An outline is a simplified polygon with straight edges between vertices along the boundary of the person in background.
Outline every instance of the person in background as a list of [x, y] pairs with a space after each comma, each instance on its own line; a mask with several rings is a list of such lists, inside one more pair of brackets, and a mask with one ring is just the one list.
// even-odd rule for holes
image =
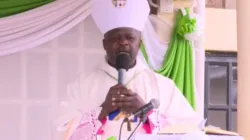
[[[60, 103], [63, 111], [58, 121], [60, 122], [58, 129], [64, 132], [64, 140], [94, 140], [98, 134], [104, 139], [112, 137], [118, 138], [120, 126], [124, 118], [134, 112], [147, 103], [152, 99], [157, 99], [160, 104], [159, 108], [155, 109], [148, 113], [146, 122], [139, 126], [137, 133], [147, 133], [154, 134], [158, 132], [163, 128], [169, 125], [178, 124], [185, 124], [185, 123], [198, 125], [201, 120], [172, 80], [171, 80], [156, 73], [138, 59], [137, 55], [140, 49], [141, 43], [141, 33], [148, 19], [150, 9], [147, 0], [94, 0], [92, 15], [95, 23], [104, 35], [103, 43], [103, 47], [106, 52], [106, 56], [96, 70], [86, 77], [81, 76], [68, 86], [69, 101]], [[118, 73], [116, 69], [116, 57], [123, 52], [129, 56], [129, 68], [126, 73], [125, 86], [118, 84]], [[132, 133], [124, 126], [122, 129], [122, 138], [127, 138]], [[131, 129], [133, 130], [139, 122], [140, 118], [135, 117], [131, 123]]]

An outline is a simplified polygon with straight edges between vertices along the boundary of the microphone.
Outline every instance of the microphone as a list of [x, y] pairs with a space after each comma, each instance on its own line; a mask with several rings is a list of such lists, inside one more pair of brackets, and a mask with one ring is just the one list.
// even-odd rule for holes
[[123, 51], [121, 54], [120, 52], [116, 58], [116, 68], [118, 72], [118, 84], [125, 85], [125, 74], [127, 70], [128, 72], [128, 70], [130, 59], [129, 55], [127, 53], [123, 53]]
[[[150, 99], [152, 100], [147, 104], [143, 106], [135, 112], [130, 116], [126, 118], [128, 121], [133, 119], [136, 115], [137, 116], [141, 117], [141, 119], [137, 126], [136, 127], [133, 131], [128, 138], [128, 140], [130, 140], [130, 139], [133, 135], [140, 125], [140, 124], [145, 122], [146, 120], [146, 115], [149, 111], [153, 109], [157, 109], [158, 108], [160, 104], [158, 100], [154, 99]], [[121, 134], [121, 128], [120, 130], [120, 136]]]
[[146, 115], [147, 113], [153, 109], [157, 109], [160, 105], [159, 101], [156, 99], [151, 99], [150, 102], [143, 106], [135, 112], [130, 116], [127, 118], [130, 120], [134, 118], [136, 116]]

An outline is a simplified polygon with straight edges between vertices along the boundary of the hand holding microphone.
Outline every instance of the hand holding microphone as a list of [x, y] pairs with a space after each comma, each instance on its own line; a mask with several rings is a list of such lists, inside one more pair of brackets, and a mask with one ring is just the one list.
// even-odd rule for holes
[[138, 94], [131, 91], [132, 90], [127, 89], [127, 92], [122, 93], [121, 96], [119, 96], [115, 99], [115, 103], [117, 107], [121, 109], [123, 111], [129, 114], [131, 114], [138, 110], [139, 109], [143, 106], [145, 105], [145, 103]]
[[[132, 114], [139, 110], [140, 111], [133, 115], [137, 116], [141, 113], [146, 113], [155, 108], [158, 108], [159, 106], [159, 102], [156, 100], [155, 99], [150, 101], [148, 104], [145, 104], [145, 103], [138, 94], [129, 89], [125, 90], [121, 90], [120, 94], [121, 95], [116, 98], [115, 99], [115, 103], [117, 107], [126, 112], [130, 114]], [[125, 86], [125, 82], [124, 84], [125, 79], [125, 75], [127, 70], [128, 70], [130, 58], [128, 54], [126, 53], [121, 53], [117, 56], [116, 61], [116, 68], [118, 71], [118, 84]]]
[[127, 90], [125, 86], [124, 87], [125, 83], [124, 84], [125, 74], [127, 70], [128, 70], [130, 58], [128, 54], [126, 53], [121, 53], [117, 56], [116, 61], [116, 68], [118, 71], [118, 84], [110, 88], [107, 94], [105, 101], [101, 104], [102, 109], [101, 113], [98, 118], [100, 119], [98, 120], [103, 120], [108, 114], [118, 109], [118, 105], [117, 104], [116, 99], [119, 99], [121, 96], [122, 94], [124, 97], [124, 93], [127, 93]]
[[134, 118], [135, 116], [137, 117], [141, 117], [140, 123], [137, 126], [131, 134], [128, 139], [130, 139], [133, 134], [139, 126], [141, 123], [146, 121], [146, 114], [151, 110], [159, 107], [159, 103], [158, 101], [154, 99], [152, 100], [147, 104], [143, 101], [139, 95], [131, 90], [126, 88], [125, 77], [126, 71], [128, 71], [130, 58], [128, 54], [126, 53], [121, 53], [117, 56], [116, 61], [116, 68], [118, 72], [118, 84], [123, 86], [126, 89], [124, 90], [118, 91], [117, 95], [118, 95], [113, 101], [116, 106], [123, 111], [124, 111], [129, 114], [133, 114], [132, 115], [124, 119], [121, 125], [121, 127], [119, 133], [119, 140], [121, 137], [121, 130], [123, 124], [127, 119], [127, 130], [130, 131], [131, 131], [131, 125], [130, 120]]
[[121, 95], [116, 98], [115, 99], [115, 103], [119, 109], [120, 108], [123, 111], [130, 114], [132, 113], [141, 107], [145, 104], [143, 100], [135, 93], [131, 90], [126, 88], [125, 85], [126, 71], [127, 71], [129, 67], [130, 59], [129, 55], [126, 53], [121, 53], [117, 56], [116, 61], [116, 68], [118, 72], [118, 84], [124, 85], [123, 86], [127, 89], [125, 90], [121, 90], [120, 94]]

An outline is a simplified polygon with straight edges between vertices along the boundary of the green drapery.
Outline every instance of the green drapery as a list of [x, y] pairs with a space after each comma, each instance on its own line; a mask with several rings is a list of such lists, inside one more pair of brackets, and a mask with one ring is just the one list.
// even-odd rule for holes
[[41, 6], [51, 2], [55, 0], [0, 0], [0, 18], [9, 16], [17, 14], [33, 9]]
[[[187, 14], [185, 15], [182, 14], [181, 10], [178, 11], [176, 19], [175, 26], [173, 30], [170, 42], [168, 46], [168, 49], [165, 55], [165, 56], [162, 67], [155, 71], [158, 73], [173, 80], [177, 86], [184, 95], [192, 107], [195, 109], [195, 93], [194, 81], [193, 60], [193, 56], [192, 45], [190, 41], [185, 39], [185, 35], [189, 33], [191, 33], [196, 30], [196, 20], [194, 19], [190, 19], [189, 10], [190, 9], [186, 9]], [[148, 62], [148, 58], [147, 53], [144, 47], [144, 45], [142, 45], [141, 50], [147, 62]]]

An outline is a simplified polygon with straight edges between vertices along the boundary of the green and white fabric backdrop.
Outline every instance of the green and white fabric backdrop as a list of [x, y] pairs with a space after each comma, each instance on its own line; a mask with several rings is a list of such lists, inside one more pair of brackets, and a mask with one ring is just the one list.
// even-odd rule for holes
[[[38, 140], [51, 139], [55, 137], [51, 132], [54, 128], [52, 121], [56, 115], [57, 105], [61, 99], [65, 99], [66, 83], [74, 79], [80, 72], [89, 73], [98, 64], [98, 60], [102, 59], [104, 55], [101, 42], [102, 36], [93, 22], [90, 16], [91, 10], [91, 0], [58, 0], [54, 1], [50, 0], [8, 0], [6, 1], [0, 1], [0, 61], [1, 68], [0, 73], [1, 78], [0, 83], [0, 110], [4, 115], [0, 120], [0, 124], [5, 124], [0, 126], [0, 139], [19, 140], [23, 140], [34, 139]], [[193, 17], [189, 15], [189, 11], [184, 9], [180, 10], [175, 23], [171, 25], [159, 19], [155, 16], [150, 16], [146, 28], [143, 32], [143, 43], [142, 50], [139, 57], [144, 60], [152, 69], [161, 74], [174, 80], [177, 85], [190, 103], [201, 115], [203, 115], [204, 53], [202, 46], [204, 19], [205, 1], [198, 1], [195, 9], [197, 16]], [[157, 30], [168, 31], [173, 27], [173, 33], [169, 43], [160, 39], [157, 34]], [[14, 136], [12, 131], [17, 132]]]

